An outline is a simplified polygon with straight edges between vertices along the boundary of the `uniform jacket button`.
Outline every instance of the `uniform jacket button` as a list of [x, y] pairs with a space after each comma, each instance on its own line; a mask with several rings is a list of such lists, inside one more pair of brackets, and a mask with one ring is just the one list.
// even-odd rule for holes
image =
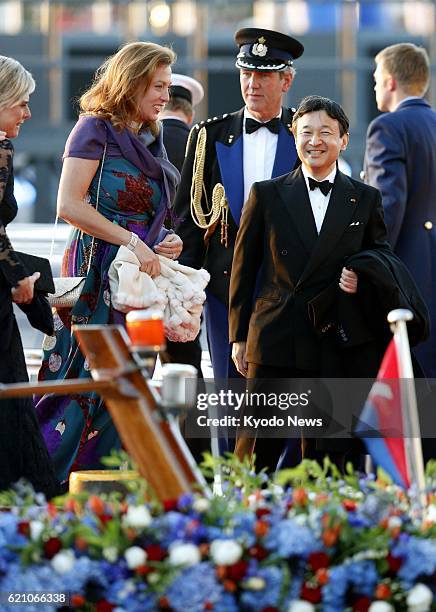
[[227, 270], [224, 270], [223, 273], [224, 276], [228, 276], [228, 274], [229, 274]]
[[282, 249], [281, 254], [281, 255], [286, 256], [288, 253], [289, 252], [285, 249]]
[[432, 230], [433, 226], [433, 223], [430, 221], [428, 221], [424, 223], [424, 228], [429, 231]]

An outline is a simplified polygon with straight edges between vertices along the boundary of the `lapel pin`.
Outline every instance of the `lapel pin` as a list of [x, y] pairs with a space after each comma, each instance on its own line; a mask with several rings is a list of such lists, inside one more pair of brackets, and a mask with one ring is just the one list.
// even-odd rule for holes
[[235, 136], [231, 134], [230, 136], [229, 134], [228, 141], [230, 143], [231, 143], [234, 137]]
[[356, 198], [350, 198], [350, 203], [351, 203], [355, 204], [356, 202]]

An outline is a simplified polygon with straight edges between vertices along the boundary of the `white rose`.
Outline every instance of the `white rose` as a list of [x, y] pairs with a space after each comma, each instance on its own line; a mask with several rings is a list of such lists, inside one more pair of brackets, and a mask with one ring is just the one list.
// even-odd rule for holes
[[44, 524], [40, 521], [36, 520], [30, 522], [30, 536], [33, 541], [34, 541], [38, 540], [44, 528]]
[[309, 602], [302, 600], [293, 600], [292, 602], [291, 600], [288, 610], [288, 612], [315, 612], [315, 607]]
[[255, 591], [259, 591], [264, 589], [266, 585], [265, 581], [262, 577], [258, 577], [254, 576], [243, 582], [243, 587], [246, 589]]
[[60, 574], [64, 574], [72, 570], [74, 566], [75, 562], [75, 558], [73, 550], [65, 550], [59, 552], [52, 558], [51, 563], [52, 566], [55, 571]]
[[210, 502], [208, 499], [204, 498], [199, 498], [194, 501], [192, 506], [195, 511], [201, 513], [203, 513], [210, 509]]
[[124, 527], [131, 527], [139, 529], [147, 527], [151, 524], [152, 518], [146, 506], [129, 506], [127, 511], [125, 515], [123, 516], [122, 520]]
[[117, 561], [118, 555], [118, 549], [115, 547], [107, 547], [103, 549], [102, 554], [104, 558], [108, 561], [113, 563]]
[[387, 602], [381, 601], [376, 601], [371, 604], [368, 610], [368, 612], [395, 612], [394, 608]]
[[137, 567], [145, 564], [147, 557], [146, 551], [137, 546], [133, 546], [125, 550], [124, 556], [126, 560], [129, 569], [134, 569]]
[[233, 540], [215, 540], [211, 543], [210, 550], [210, 554], [214, 562], [218, 565], [232, 565], [238, 561], [239, 561], [243, 553], [242, 546], [237, 542]]
[[424, 584], [418, 583], [408, 593], [406, 601], [408, 606], [408, 612], [429, 612], [433, 599], [433, 595], [431, 590]]
[[174, 565], [178, 565], [191, 566], [196, 564], [200, 562], [201, 558], [199, 549], [196, 545], [189, 543], [174, 543], [169, 550], [169, 560], [170, 564]]

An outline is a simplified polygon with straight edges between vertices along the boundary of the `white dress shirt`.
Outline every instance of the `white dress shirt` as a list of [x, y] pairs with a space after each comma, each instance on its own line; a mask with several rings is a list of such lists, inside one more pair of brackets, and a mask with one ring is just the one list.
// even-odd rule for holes
[[[302, 165], [302, 171], [304, 176], [314, 218], [318, 234], [319, 234], [323, 223], [330, 199], [331, 191], [325, 196], [319, 188], [310, 191], [308, 177], [309, 177], [320, 182], [308, 173], [304, 165]], [[336, 175], [336, 165], [331, 173], [323, 179], [333, 183]]]
[[[243, 130], [243, 166], [244, 188], [244, 203], [247, 199], [253, 182], [271, 179], [275, 158], [278, 139], [278, 135], [271, 132], [266, 128], [261, 128], [251, 134], [245, 133], [245, 122], [248, 117], [256, 120], [245, 107], [244, 111]], [[281, 110], [277, 117], [281, 117]]]

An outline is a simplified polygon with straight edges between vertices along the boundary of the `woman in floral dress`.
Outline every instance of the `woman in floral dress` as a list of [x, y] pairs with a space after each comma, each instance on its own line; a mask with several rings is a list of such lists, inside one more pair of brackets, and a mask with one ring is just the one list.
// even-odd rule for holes
[[[58, 215], [74, 226], [63, 260], [62, 276], [87, 276], [79, 301], [72, 309], [58, 309], [55, 313], [55, 336], [45, 338], [40, 380], [54, 380], [89, 377], [89, 368], [71, 332], [72, 324], [124, 324], [124, 316], [111, 307], [108, 271], [120, 245], [125, 245], [135, 252], [141, 264], [141, 270], [154, 277], [160, 272], [158, 254], [175, 259], [183, 249], [180, 237], [162, 228], [179, 178], [178, 172], [166, 158], [158, 116], [168, 100], [174, 54], [170, 49], [152, 43], [134, 42], [124, 46], [98, 70], [94, 84], [80, 99], [82, 114], [67, 140], [58, 195]], [[65, 396], [45, 395], [36, 405], [41, 427], [60, 481], [65, 483], [71, 470], [101, 468], [100, 458], [121, 444], [107, 408], [96, 393]], [[97, 190], [101, 167], [101, 185], [97, 204]], [[88, 273], [89, 257], [92, 264]]]
[[[13, 309], [13, 302], [22, 306], [32, 302], [35, 283], [40, 273], [28, 276], [10, 242], [5, 228], [17, 215], [17, 203], [14, 196], [13, 161], [14, 150], [10, 139], [18, 136], [21, 124], [30, 118], [29, 97], [35, 86], [33, 78], [20, 63], [10, 57], [0, 56], [0, 347], [0, 383], [28, 382], [28, 377], [22, 343]], [[52, 464], [41, 434], [31, 399], [18, 398], [0, 400], [0, 490], [6, 489], [22, 477], [33, 483], [34, 488], [50, 497], [57, 493], [58, 487]]]

